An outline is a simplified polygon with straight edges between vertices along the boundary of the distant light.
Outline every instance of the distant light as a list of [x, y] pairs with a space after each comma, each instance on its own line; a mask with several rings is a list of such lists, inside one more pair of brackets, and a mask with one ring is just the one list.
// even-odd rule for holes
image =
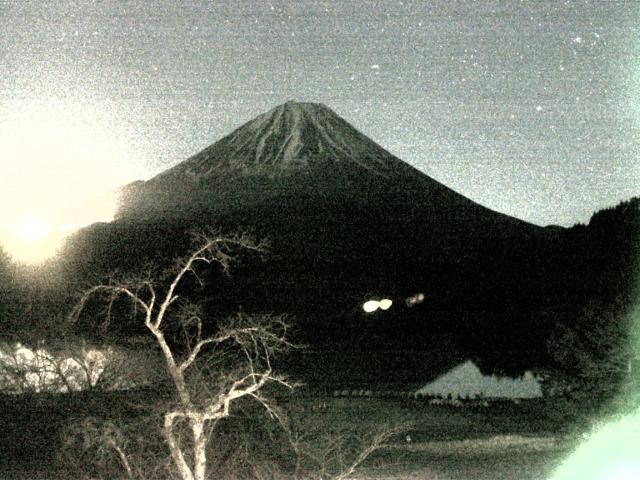
[[381, 310], [388, 310], [392, 305], [392, 300], [388, 299], [383, 299], [379, 302], [379, 306]]
[[392, 300], [386, 298], [381, 300], [370, 300], [364, 303], [362, 308], [365, 312], [370, 313], [374, 312], [379, 309], [384, 310], [388, 310], [392, 305]]
[[423, 302], [425, 297], [423, 293], [418, 293], [411, 296], [406, 299], [406, 305], [409, 307], [419, 304]]
[[380, 302], [375, 300], [369, 300], [363, 304], [363, 310], [368, 313], [371, 313], [375, 311], [379, 308], [380, 308]]

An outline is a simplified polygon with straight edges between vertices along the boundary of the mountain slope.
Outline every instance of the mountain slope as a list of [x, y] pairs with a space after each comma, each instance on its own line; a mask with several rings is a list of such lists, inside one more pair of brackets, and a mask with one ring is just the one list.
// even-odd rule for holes
[[[523, 226], [524, 222], [504, 216], [477, 205], [402, 161], [359, 132], [331, 110], [321, 104], [287, 102], [254, 119], [192, 157], [142, 184], [138, 184], [129, 189], [122, 213], [123, 217], [138, 215], [148, 216], [160, 211], [162, 216], [192, 207], [220, 211], [269, 202], [274, 197], [305, 200], [311, 197], [332, 200], [336, 204], [350, 203], [365, 204], [390, 202], [404, 208], [432, 210], [432, 214], [450, 210], [451, 216], [500, 218], [500, 222]], [[474, 212], [455, 212], [458, 208], [470, 209]]]

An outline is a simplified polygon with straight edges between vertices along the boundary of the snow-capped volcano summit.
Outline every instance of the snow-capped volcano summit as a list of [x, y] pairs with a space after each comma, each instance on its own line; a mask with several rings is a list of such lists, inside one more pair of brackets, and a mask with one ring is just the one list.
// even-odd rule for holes
[[388, 152], [358, 131], [329, 108], [321, 104], [289, 101], [274, 108], [242, 126], [212, 145], [162, 175], [174, 175], [180, 173], [203, 179], [225, 172], [231, 172], [283, 174], [310, 167], [316, 169], [321, 167], [362, 169], [375, 174], [386, 175], [401, 162]]
[[121, 214], [138, 216], [174, 214], [180, 216], [180, 211], [199, 209], [218, 212], [258, 205], [282, 205], [283, 199], [290, 203], [310, 202], [318, 204], [313, 198], [344, 206], [353, 204], [397, 206], [404, 213], [419, 208], [431, 218], [454, 213], [462, 222], [471, 217], [499, 216], [509, 223], [520, 222], [482, 207], [453, 191], [399, 159], [359, 131], [325, 105], [314, 103], [286, 102], [246, 123], [200, 152], [149, 180], [125, 188], [126, 196]]

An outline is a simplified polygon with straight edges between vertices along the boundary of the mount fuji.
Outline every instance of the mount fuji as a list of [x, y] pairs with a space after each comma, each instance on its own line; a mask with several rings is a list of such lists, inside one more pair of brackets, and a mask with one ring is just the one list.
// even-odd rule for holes
[[[484, 218], [496, 228], [524, 228], [533, 231], [534, 227], [477, 205], [397, 158], [357, 130], [326, 106], [320, 104], [287, 102], [257, 117], [195, 155], [146, 182], [137, 182], [124, 189], [126, 196], [121, 216], [178, 215], [191, 208], [205, 208], [212, 211], [224, 211], [233, 208], [270, 202], [278, 197], [292, 201], [297, 197], [300, 202], [317, 197], [340, 205], [346, 200], [350, 203], [379, 205], [388, 202], [423, 217], [426, 211], [442, 220], [448, 215], [447, 223], [458, 223]], [[406, 212], [395, 212], [405, 216]]]
[[[216, 291], [217, 305], [241, 305], [247, 310], [291, 313], [297, 320], [301, 342], [310, 346], [296, 365], [325, 381], [340, 382], [340, 378], [392, 382], [422, 382], [467, 358], [505, 370], [522, 371], [538, 361], [546, 326], [532, 313], [555, 286], [544, 279], [551, 261], [548, 250], [559, 230], [539, 227], [483, 207], [410, 166], [355, 129], [332, 110], [320, 104], [287, 102], [255, 118], [190, 158], [148, 180], [136, 182], [122, 188], [122, 205], [114, 223], [95, 225], [78, 233], [68, 245], [69, 261], [85, 273], [129, 268], [140, 263], [169, 260], [187, 248], [187, 231], [212, 226], [224, 231], [244, 230], [269, 239], [272, 246], [266, 263], [243, 262], [235, 271], [225, 293]], [[390, 310], [367, 315], [361, 308], [364, 301], [385, 297], [394, 300]], [[423, 293], [425, 302], [410, 308], [404, 301], [415, 293]]]

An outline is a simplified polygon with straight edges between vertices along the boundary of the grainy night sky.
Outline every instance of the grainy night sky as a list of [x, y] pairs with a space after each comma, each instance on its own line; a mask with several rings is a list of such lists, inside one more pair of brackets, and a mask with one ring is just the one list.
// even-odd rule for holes
[[[64, 156], [33, 155], [28, 146], [59, 118], [66, 117], [71, 138], [90, 127], [105, 146], [102, 155], [85, 154], [69, 166], [69, 176], [80, 163], [88, 177], [119, 182], [150, 176], [186, 158], [255, 116], [289, 99], [324, 103], [391, 152], [464, 195], [488, 207], [539, 224], [585, 223], [594, 211], [640, 193], [640, 4], [634, 1], [410, 1], [186, 2], [163, 1], [119, 2], [0, 0], [0, 137], [13, 143], [1, 164], [22, 162], [13, 174], [0, 175], [0, 187], [19, 185], [27, 191], [33, 178], [60, 171]], [[19, 141], [11, 129], [18, 125], [23, 135]]]

